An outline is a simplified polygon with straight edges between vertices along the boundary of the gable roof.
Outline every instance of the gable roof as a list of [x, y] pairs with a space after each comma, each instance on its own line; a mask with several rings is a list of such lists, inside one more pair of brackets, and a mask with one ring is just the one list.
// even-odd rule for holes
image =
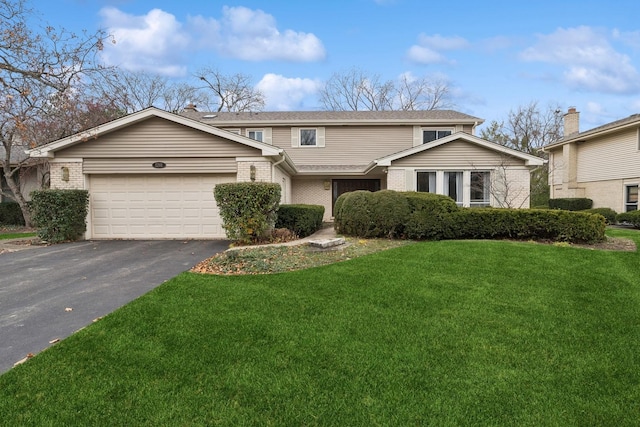
[[506, 147], [496, 143], [491, 142], [470, 134], [463, 132], [457, 132], [448, 136], [395, 153], [375, 160], [368, 166], [367, 171], [377, 166], [391, 166], [392, 162], [448, 143], [457, 140], [461, 140], [507, 155], [523, 160], [526, 166], [540, 166], [544, 164], [545, 160], [539, 157]]
[[587, 141], [611, 133], [626, 129], [640, 126], [640, 114], [634, 114], [625, 118], [611, 122], [607, 124], [579, 133], [570, 135], [546, 146], [542, 148], [545, 151], [556, 148], [568, 143], [579, 141]]
[[253, 125], [269, 124], [296, 125], [310, 124], [315, 125], [329, 124], [338, 125], [359, 124], [376, 125], [399, 124], [440, 124], [444, 123], [478, 125], [484, 122], [483, 119], [451, 110], [392, 111], [311, 111], [247, 112], [201, 112], [190, 109], [182, 112], [183, 116], [215, 126], [225, 125], [230, 126], [242, 124]]
[[260, 150], [264, 156], [287, 156], [283, 149], [223, 130], [186, 117], [172, 113], [153, 107], [149, 107], [145, 109], [82, 132], [46, 144], [27, 151], [31, 157], [54, 157], [54, 153], [59, 150], [106, 134], [126, 127], [153, 117], [157, 117], [201, 131], [206, 133], [224, 138]]

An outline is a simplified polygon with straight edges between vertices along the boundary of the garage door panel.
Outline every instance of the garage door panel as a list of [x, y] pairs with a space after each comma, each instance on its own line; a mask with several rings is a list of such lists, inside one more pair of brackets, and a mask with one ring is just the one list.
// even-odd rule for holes
[[134, 239], [157, 238], [226, 238], [213, 195], [213, 189], [216, 184], [235, 181], [235, 175], [171, 175], [147, 176], [139, 175], [94, 175], [90, 176], [91, 224], [92, 238], [129, 238]]

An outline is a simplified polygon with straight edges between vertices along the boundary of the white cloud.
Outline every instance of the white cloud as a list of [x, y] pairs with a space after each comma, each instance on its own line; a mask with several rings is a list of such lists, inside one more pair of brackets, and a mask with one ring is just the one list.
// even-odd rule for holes
[[430, 35], [420, 34], [418, 38], [418, 44], [412, 45], [407, 52], [407, 56], [410, 61], [422, 64], [447, 63], [452, 64], [456, 62], [446, 58], [440, 51], [460, 50], [469, 47], [469, 42], [465, 39], [459, 36], [447, 37], [441, 36], [440, 34]]
[[195, 29], [194, 33], [201, 34], [200, 45], [210, 47], [227, 56], [239, 59], [252, 61], [273, 60], [279, 60], [300, 62], [321, 60], [325, 58], [326, 52], [322, 42], [314, 35], [310, 33], [298, 32], [288, 29], [281, 32], [277, 27], [274, 17], [260, 10], [254, 10], [243, 7], [230, 7], [224, 6], [221, 20], [198, 16], [189, 18], [190, 26]]
[[116, 43], [107, 43], [102, 54], [103, 60], [110, 65], [116, 65], [128, 70], [137, 71], [150, 71], [160, 74], [173, 76], [184, 75], [187, 68], [181, 64], [184, 59], [182, 55], [189, 44], [190, 38], [174, 16], [159, 9], [153, 9], [144, 15], [138, 16], [127, 14], [115, 8], [108, 7], [100, 11], [104, 25], [113, 37]]
[[610, 43], [606, 33], [586, 26], [565, 29], [561, 28], [552, 33], [547, 35], [538, 35], [537, 43], [521, 52], [521, 58], [526, 61], [533, 62], [542, 62], [561, 65], [565, 68], [564, 79], [569, 86], [579, 89], [585, 89], [608, 93], [634, 93], [640, 91], [640, 75], [632, 63], [629, 56], [615, 50]]
[[316, 94], [322, 85], [319, 81], [306, 78], [289, 78], [279, 75], [270, 73], [265, 75], [255, 87], [265, 95], [266, 101], [266, 110], [275, 111], [284, 111], [305, 110], [305, 101]]

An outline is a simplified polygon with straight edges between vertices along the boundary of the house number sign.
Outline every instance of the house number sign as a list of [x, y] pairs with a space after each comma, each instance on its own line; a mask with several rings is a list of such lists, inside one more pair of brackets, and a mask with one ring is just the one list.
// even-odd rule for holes
[[162, 162], [155, 162], [151, 165], [155, 168], [161, 169], [166, 167], [166, 163]]

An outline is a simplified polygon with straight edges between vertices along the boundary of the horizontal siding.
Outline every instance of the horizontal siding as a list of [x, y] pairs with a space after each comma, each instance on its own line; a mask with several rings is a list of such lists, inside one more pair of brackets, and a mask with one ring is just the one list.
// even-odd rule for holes
[[[132, 158], [128, 159], [116, 158], [88, 158], [83, 161], [83, 173], [88, 174], [116, 174], [139, 173], [159, 174], [174, 173], [236, 173], [237, 169], [237, 163], [234, 158]], [[151, 165], [155, 162], [162, 162], [167, 165], [163, 168], [155, 168]]]
[[56, 153], [57, 157], [82, 158], [120, 158], [161, 156], [166, 157], [220, 157], [257, 156], [261, 155], [260, 150], [175, 123], [160, 118], [154, 117], [147, 120], [107, 134], [94, 139], [92, 138]]
[[391, 166], [398, 167], [441, 168], [450, 167], [467, 168], [494, 167], [498, 165], [510, 166], [523, 165], [524, 161], [513, 157], [504, 155], [472, 143], [461, 141], [454, 141], [429, 149], [408, 157], [393, 161]]
[[612, 135], [604, 137], [600, 140], [587, 142], [578, 146], [577, 177], [578, 182], [598, 181], [636, 177], [640, 168], [640, 152], [638, 148], [638, 132], [635, 128]]
[[325, 147], [291, 147], [291, 139], [290, 128], [273, 128], [273, 135], [274, 145], [284, 148], [296, 164], [301, 165], [367, 165], [373, 160], [412, 147], [413, 126], [325, 126]]

